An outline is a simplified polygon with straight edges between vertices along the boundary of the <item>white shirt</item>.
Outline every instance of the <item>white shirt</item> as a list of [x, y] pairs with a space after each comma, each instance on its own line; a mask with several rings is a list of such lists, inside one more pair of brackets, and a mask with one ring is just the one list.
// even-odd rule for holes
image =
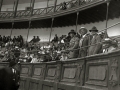
[[82, 46], [83, 38], [88, 34], [84, 34], [86, 35], [83, 35], [81, 39], [80, 38], [79, 46], [81, 47]]

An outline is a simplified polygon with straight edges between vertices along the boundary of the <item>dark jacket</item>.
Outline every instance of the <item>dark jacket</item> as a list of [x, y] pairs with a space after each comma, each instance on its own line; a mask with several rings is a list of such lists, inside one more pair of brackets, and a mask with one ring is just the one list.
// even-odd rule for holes
[[11, 67], [3, 67], [1, 68], [0, 69], [0, 89], [3, 90], [18, 90], [19, 86], [20, 72], [16, 70], [16, 73], [14, 74]]

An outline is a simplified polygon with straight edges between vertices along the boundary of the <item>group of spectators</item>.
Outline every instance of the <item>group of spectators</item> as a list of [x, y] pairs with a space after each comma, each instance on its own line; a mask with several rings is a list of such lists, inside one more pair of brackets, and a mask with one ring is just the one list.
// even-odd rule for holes
[[[21, 44], [20, 43], [23, 43], [23, 39], [21, 35], [16, 38], [15, 35], [13, 39], [9, 39], [8, 42], [4, 42], [4, 40], [2, 37], [1, 42], [4, 43], [13, 42], [13, 44], [8, 44], [10, 45], [8, 46], [4, 46], [5, 48], [4, 53], [2, 49], [1, 49], [0, 53], [1, 61], [4, 62], [9, 62], [9, 61], [14, 59], [14, 60], [22, 62], [36, 63], [52, 61], [60, 60], [61, 61], [68, 60], [74, 58], [80, 58], [84, 57], [101, 53], [105, 53], [110, 52], [116, 50], [117, 50], [118, 46], [118, 42], [117, 41], [107, 37], [108, 38], [103, 37], [105, 36], [105, 33], [98, 34], [98, 31], [96, 27], [93, 27], [88, 33], [88, 31], [85, 27], [81, 27], [78, 33], [74, 32], [76, 31], [72, 29], [68, 34], [69, 35], [63, 35], [59, 37], [58, 36], [56, 33], [55, 36], [51, 41], [50, 43], [47, 43], [47, 45], [41, 45], [39, 41], [40, 41], [40, 39], [37, 35], [37, 37], [34, 36], [32, 40], [25, 45]], [[19, 44], [14, 44], [14, 43], [18, 42]], [[1, 47], [3, 47], [2, 45]]]
[[85, 4], [89, 2], [92, 2], [94, 0], [72, 0], [68, 2], [63, 1], [65, 2], [60, 3], [61, 7], [60, 11], [61, 10], [64, 10], [75, 7], [79, 5], [81, 5]]
[[17, 36], [15, 36], [12, 38], [9, 36], [3, 36], [3, 38], [0, 34], [0, 46], [1, 48], [7, 46], [5, 47], [12, 45], [12, 46], [16, 46], [16, 45], [20, 47], [22, 47], [24, 43], [23, 38], [21, 35]]
[[39, 36], [33, 36], [32, 40], [29, 42], [31, 42], [35, 43], [40, 41], [40, 40]]
[[[80, 58], [88, 56], [97, 54], [110, 52], [118, 49], [118, 41], [110, 38], [106, 37], [106, 34], [103, 32], [99, 34], [98, 35], [98, 31], [96, 27], [93, 27], [90, 31], [89, 29], [89, 33], [88, 31], [85, 27], [81, 27], [79, 30], [79, 34], [77, 33], [73, 30], [71, 30], [68, 34], [68, 36], [61, 35], [63, 36], [59, 38], [58, 38], [56, 34], [54, 38], [52, 41], [53, 43], [54, 41], [54, 45], [53, 45], [55, 50], [53, 50], [53, 51], [57, 50], [58, 54], [58, 56], [57, 54], [55, 55], [56, 57], [57, 55], [56, 60], [58, 59], [63, 61], [64, 60], [75, 58]], [[58, 45], [55, 45], [56, 42], [58, 42]]]

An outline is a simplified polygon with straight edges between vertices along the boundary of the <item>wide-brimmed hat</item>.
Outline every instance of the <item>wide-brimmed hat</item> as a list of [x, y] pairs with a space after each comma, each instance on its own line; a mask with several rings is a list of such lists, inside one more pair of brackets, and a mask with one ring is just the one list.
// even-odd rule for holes
[[87, 33], [87, 29], [85, 27], [81, 27], [79, 30], [79, 34], [80, 33], [82, 29], [86, 30]]
[[69, 32], [70, 35], [71, 33], [76, 34], [76, 33], [73, 29]]
[[94, 26], [93, 27], [90, 31], [89, 29], [90, 33], [92, 31], [98, 32], [97, 28]]

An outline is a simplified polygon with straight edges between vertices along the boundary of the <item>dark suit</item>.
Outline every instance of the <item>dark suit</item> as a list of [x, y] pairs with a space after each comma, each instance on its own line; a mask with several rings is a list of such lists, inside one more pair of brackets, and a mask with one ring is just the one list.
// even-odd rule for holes
[[15, 72], [17, 73], [14, 74], [11, 67], [3, 67], [1, 68], [0, 69], [0, 89], [3, 90], [18, 90], [19, 86], [19, 83], [20, 75], [19, 71], [16, 70]]
[[88, 55], [92, 55], [96, 54], [101, 53], [102, 49], [102, 44], [98, 42], [101, 42], [102, 38], [101, 39], [100, 35], [97, 35], [97, 34], [93, 36], [90, 35], [89, 38], [89, 45], [91, 45], [88, 50]]
[[89, 37], [87, 36], [90, 36], [86, 34], [85, 36], [80, 38], [79, 45], [79, 49], [80, 47], [79, 52], [79, 56], [77, 57], [81, 58], [79, 57], [83, 57], [87, 56], [88, 47], [85, 46], [88, 46]]

